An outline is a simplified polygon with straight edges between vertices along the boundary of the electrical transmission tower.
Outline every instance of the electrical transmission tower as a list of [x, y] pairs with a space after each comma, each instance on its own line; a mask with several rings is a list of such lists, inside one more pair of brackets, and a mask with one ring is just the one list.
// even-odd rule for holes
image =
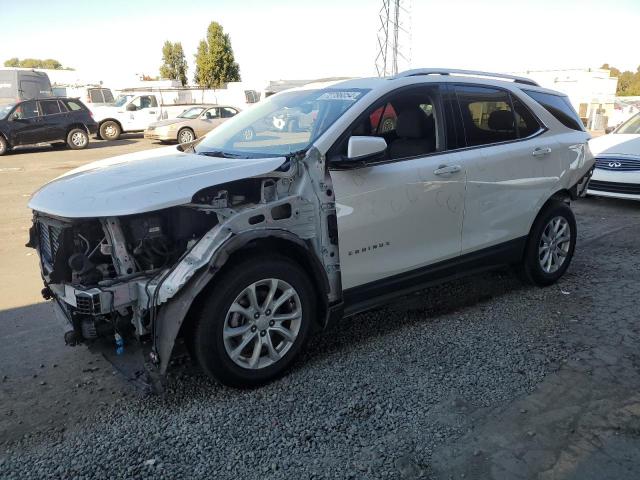
[[379, 12], [380, 25], [377, 36], [378, 44], [378, 53], [376, 57], [376, 67], [378, 76], [383, 77], [397, 74], [399, 70], [409, 68], [411, 61], [411, 9], [410, 0], [383, 0], [383, 4]]

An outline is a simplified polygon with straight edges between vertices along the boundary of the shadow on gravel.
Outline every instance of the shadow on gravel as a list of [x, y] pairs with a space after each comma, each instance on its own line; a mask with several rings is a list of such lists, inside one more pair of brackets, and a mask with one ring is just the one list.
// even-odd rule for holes
[[439, 321], [439, 317], [458, 311], [470, 306], [491, 302], [495, 298], [526, 287], [506, 268], [459, 279], [425, 289], [401, 298], [386, 306], [339, 321], [311, 339], [302, 360], [296, 363], [295, 370], [335, 352], [368, 342], [375, 338], [380, 337], [414, 324], [435, 322]]

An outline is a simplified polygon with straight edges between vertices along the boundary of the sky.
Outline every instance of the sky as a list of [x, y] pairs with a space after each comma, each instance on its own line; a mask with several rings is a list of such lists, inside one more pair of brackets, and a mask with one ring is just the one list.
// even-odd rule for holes
[[[11, 57], [55, 58], [65, 65], [100, 79], [116, 76], [157, 75], [161, 60], [161, 50], [164, 40], [181, 41], [190, 65], [189, 80], [193, 77], [193, 56], [210, 20], [219, 22], [230, 37], [243, 80], [310, 79], [337, 76], [371, 76], [376, 74], [375, 61], [377, 52], [378, 14], [383, 0], [320, 0], [316, 1], [254, 0], [112, 0], [108, 2], [89, 0], [0, 0], [0, 63]], [[409, 32], [401, 36], [402, 51], [409, 60], [400, 66], [465, 68], [504, 72], [574, 68], [596, 68], [606, 62], [619, 68], [635, 70], [640, 64], [637, 29], [640, 24], [640, 0], [465, 0], [402, 0], [412, 14], [405, 15], [403, 24]]]

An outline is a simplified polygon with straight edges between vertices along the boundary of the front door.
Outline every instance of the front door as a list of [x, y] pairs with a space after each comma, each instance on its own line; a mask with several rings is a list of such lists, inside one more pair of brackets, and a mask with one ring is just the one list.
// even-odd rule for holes
[[10, 141], [12, 145], [27, 145], [42, 142], [41, 138], [42, 132], [42, 118], [40, 115], [36, 101], [28, 101], [22, 103], [16, 107], [10, 117], [13, 123], [12, 133]]
[[419, 86], [409, 88], [385, 98], [382, 104], [374, 105], [352, 130], [349, 135], [373, 135], [385, 138], [388, 145], [384, 160], [348, 169], [332, 168], [331, 175], [336, 196], [342, 281], [346, 297], [349, 290], [358, 287], [379, 285], [386, 281], [396, 282], [404, 276], [416, 273], [435, 263], [457, 257], [460, 253], [465, 187], [466, 166], [461, 163], [460, 153], [446, 151], [444, 132], [444, 120], [438, 87]]
[[127, 130], [134, 131], [138, 131], [146, 129], [148, 125], [159, 120], [160, 120], [160, 110], [155, 95], [143, 95], [134, 98], [131, 103], [136, 106], [136, 110], [128, 111], [129, 114]]

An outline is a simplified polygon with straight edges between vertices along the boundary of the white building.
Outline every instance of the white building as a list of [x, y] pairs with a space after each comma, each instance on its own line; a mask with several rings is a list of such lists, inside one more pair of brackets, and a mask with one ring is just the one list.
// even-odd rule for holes
[[593, 130], [603, 130], [608, 126], [609, 120], [614, 114], [615, 99], [618, 77], [610, 77], [610, 69], [569, 69], [567, 70], [531, 70], [524, 72], [518, 72], [519, 75], [526, 76], [538, 82], [541, 86], [557, 90], [568, 95], [571, 102], [588, 129]]

